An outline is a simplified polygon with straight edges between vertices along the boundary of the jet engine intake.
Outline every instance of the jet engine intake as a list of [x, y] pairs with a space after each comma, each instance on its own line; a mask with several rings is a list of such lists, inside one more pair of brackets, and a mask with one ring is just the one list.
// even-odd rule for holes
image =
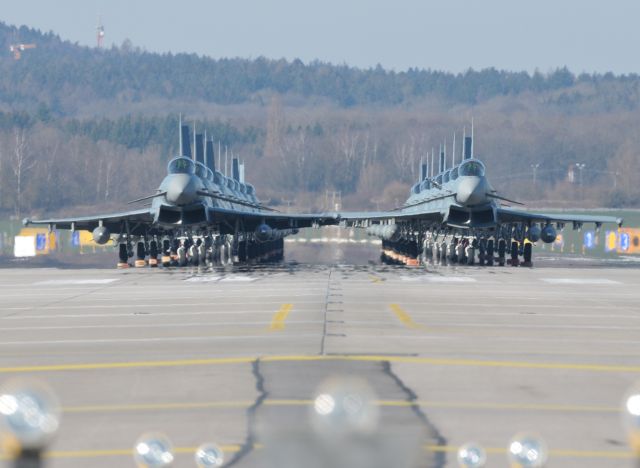
[[102, 245], [106, 244], [110, 239], [110, 233], [109, 229], [103, 226], [97, 226], [92, 232], [93, 239], [96, 244]]
[[264, 223], [259, 225], [256, 229], [255, 234], [256, 239], [260, 242], [266, 242], [275, 239], [275, 233], [273, 229], [267, 224]]
[[551, 243], [555, 241], [557, 234], [555, 229], [551, 224], [547, 224], [541, 231], [540, 239], [541, 238], [543, 242], [547, 243]]

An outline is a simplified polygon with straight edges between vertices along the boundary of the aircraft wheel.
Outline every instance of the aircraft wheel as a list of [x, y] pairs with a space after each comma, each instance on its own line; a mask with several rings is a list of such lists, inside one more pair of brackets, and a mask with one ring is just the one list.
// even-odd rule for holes
[[486, 249], [486, 255], [487, 265], [489, 266], [493, 266], [494, 262], [494, 240], [490, 238], [487, 242]]
[[519, 253], [518, 248], [518, 242], [516, 241], [512, 241], [511, 246], [511, 266], [515, 266], [514, 267], [519, 265], [519, 261], [518, 257]]
[[532, 267], [532, 244], [527, 242], [524, 246], [523, 251], [523, 261], [522, 266]]

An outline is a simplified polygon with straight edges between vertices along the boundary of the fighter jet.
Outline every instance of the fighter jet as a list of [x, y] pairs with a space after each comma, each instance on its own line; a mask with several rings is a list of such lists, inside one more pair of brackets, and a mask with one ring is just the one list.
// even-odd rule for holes
[[455, 138], [452, 167], [446, 168], [446, 146], [440, 146], [438, 170], [434, 175], [433, 151], [431, 157], [431, 163], [421, 164], [421, 179], [411, 188], [410, 195], [403, 206], [390, 211], [376, 212], [340, 212], [341, 225], [367, 228], [367, 234], [382, 238], [383, 256], [392, 261], [416, 266], [420, 259], [459, 263], [472, 264], [476, 262], [476, 252], [480, 264], [492, 265], [496, 259], [501, 266], [506, 263], [506, 253], [510, 250], [510, 265], [532, 266], [532, 243], [538, 242], [551, 243], [555, 241], [558, 230], [562, 230], [566, 224], [571, 224], [574, 229], [580, 229], [584, 223], [594, 223], [598, 230], [603, 223], [616, 223], [621, 227], [622, 219], [614, 217], [548, 213], [535, 213], [513, 208], [499, 203], [504, 202], [510, 205], [521, 204], [500, 195], [487, 180], [485, 165], [473, 155], [473, 125], [470, 136], [463, 135], [462, 162], [455, 164]]
[[297, 232], [298, 228], [336, 224], [336, 215], [324, 213], [308, 214], [285, 214], [263, 205], [257, 198], [255, 188], [244, 180], [244, 166], [237, 157], [232, 159], [232, 175], [228, 177], [215, 167], [213, 140], [194, 132], [192, 152], [188, 127], [179, 122], [180, 154], [167, 163], [167, 174], [153, 194], [134, 200], [130, 203], [147, 203], [146, 207], [121, 212], [59, 219], [23, 220], [24, 225], [45, 225], [51, 229], [87, 230], [92, 232], [94, 241], [99, 244], [106, 244], [114, 234], [119, 247], [119, 267], [126, 267], [136, 245], [136, 266], [144, 266], [148, 255], [150, 266], [157, 266], [160, 250], [163, 254], [162, 263], [186, 263], [188, 251], [191, 262], [203, 262], [208, 258], [222, 263], [239, 262], [271, 255], [281, 255], [284, 237]]

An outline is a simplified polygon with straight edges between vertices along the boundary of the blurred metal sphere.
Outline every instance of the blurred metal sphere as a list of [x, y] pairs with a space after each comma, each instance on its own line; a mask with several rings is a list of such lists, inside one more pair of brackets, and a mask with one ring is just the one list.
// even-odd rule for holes
[[166, 467], [170, 467], [174, 461], [173, 448], [171, 442], [165, 435], [158, 433], [145, 433], [137, 441], [134, 447], [134, 458], [138, 466], [147, 468]]
[[484, 467], [487, 459], [485, 450], [479, 444], [473, 443], [467, 443], [460, 447], [457, 453], [457, 459], [460, 467], [465, 468], [477, 468]]
[[0, 388], [0, 433], [16, 444], [18, 450], [42, 450], [48, 445], [59, 428], [61, 415], [59, 403], [53, 391], [45, 384], [37, 380], [17, 379], [8, 382]]
[[326, 436], [342, 435], [346, 433], [358, 433], [365, 434], [370, 433], [377, 428], [379, 413], [376, 396], [367, 382], [361, 379], [350, 377], [334, 377], [323, 382], [318, 389], [314, 398], [311, 413], [312, 424], [317, 431]]
[[222, 450], [214, 444], [208, 443], [199, 446], [195, 453], [195, 459], [196, 463], [199, 468], [218, 467], [222, 466], [224, 461], [224, 454]]
[[530, 434], [518, 434], [511, 439], [508, 449], [508, 456], [510, 461], [514, 467], [542, 467], [546, 463], [548, 456], [548, 451], [545, 443], [540, 437]]

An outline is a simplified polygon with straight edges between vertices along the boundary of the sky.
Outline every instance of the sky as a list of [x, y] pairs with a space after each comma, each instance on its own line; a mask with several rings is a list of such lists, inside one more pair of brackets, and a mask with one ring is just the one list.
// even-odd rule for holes
[[640, 1], [633, 0], [261, 0], [22, 0], [4, 2], [0, 11], [0, 21], [15, 25], [25, 25], [47, 31], [52, 30], [63, 38], [85, 45], [96, 45], [96, 25], [100, 15], [106, 32], [105, 43], [119, 45], [128, 38], [137, 46], [153, 52], [188, 52], [214, 57], [273, 58], [300, 59], [305, 63], [315, 60], [366, 68], [380, 64], [387, 69], [404, 70], [413, 67], [457, 72], [490, 67], [515, 71], [548, 71], [565, 66], [575, 73], [590, 72], [639, 73], [640, 67], [637, 52], [640, 41]]

